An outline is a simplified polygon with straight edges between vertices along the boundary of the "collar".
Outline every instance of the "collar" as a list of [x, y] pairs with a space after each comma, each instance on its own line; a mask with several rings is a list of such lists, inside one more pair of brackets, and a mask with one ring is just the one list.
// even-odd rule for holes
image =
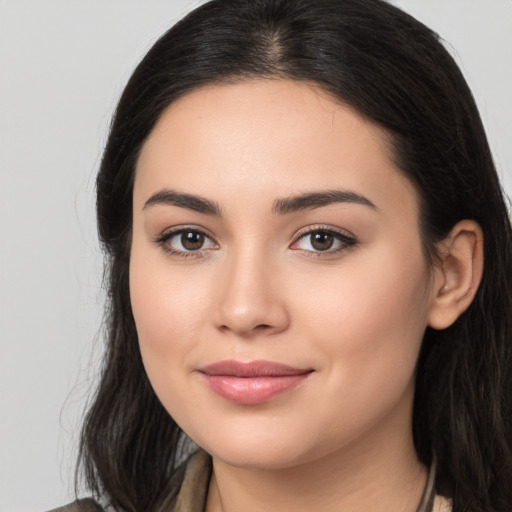
[[[176, 499], [173, 512], [203, 512], [205, 508], [208, 489], [212, 471], [212, 463], [211, 458], [204, 450], [200, 449], [191, 456], [187, 462], [182, 485]], [[448, 500], [440, 496], [436, 496], [435, 489], [436, 463], [435, 458], [431, 465], [424, 493], [417, 512], [451, 512], [451, 504]]]

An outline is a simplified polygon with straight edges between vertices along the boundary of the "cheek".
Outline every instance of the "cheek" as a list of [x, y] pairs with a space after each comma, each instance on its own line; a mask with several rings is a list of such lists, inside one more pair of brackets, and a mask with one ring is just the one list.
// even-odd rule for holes
[[395, 247], [383, 246], [381, 250], [351, 255], [344, 265], [324, 277], [316, 275], [314, 280], [307, 281], [301, 291], [296, 290], [294, 295], [303, 297], [297, 316], [301, 316], [310, 338], [315, 332], [319, 343], [330, 357], [328, 366], [339, 385], [350, 379], [373, 386], [382, 384], [403, 386], [413, 374], [427, 320], [428, 298], [426, 293], [428, 273], [421, 253], [416, 250], [398, 252]]
[[204, 287], [196, 286], [188, 271], [170, 272], [169, 267], [156, 259], [150, 261], [151, 255], [133, 250], [130, 264], [130, 288], [132, 308], [136, 326], [140, 350], [145, 370], [152, 387], [160, 401], [169, 414], [188, 432], [193, 430], [186, 420], [197, 416], [197, 412], [192, 405], [196, 403], [195, 390], [189, 387], [189, 378], [193, 371], [189, 355], [197, 350], [197, 340], [201, 338], [207, 306], [204, 299]]
[[208, 305], [206, 299], [205, 287], [197, 286], [193, 267], [172, 270], [163, 257], [155, 256], [155, 252], [133, 244], [130, 263], [130, 296], [143, 362], [149, 377], [157, 391], [160, 380], [169, 378], [176, 374], [173, 369], [185, 368], [187, 355], [199, 337], [198, 333], [202, 331]]

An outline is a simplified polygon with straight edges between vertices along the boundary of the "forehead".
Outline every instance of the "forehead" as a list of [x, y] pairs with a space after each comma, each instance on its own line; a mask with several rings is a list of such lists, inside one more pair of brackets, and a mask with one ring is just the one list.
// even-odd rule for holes
[[170, 105], [164, 112], [145, 143], [138, 162], [134, 194], [149, 195], [159, 188], [187, 189], [208, 196], [215, 192], [221, 201], [234, 192], [249, 199], [259, 194], [287, 195], [294, 192], [314, 189], [345, 188], [371, 195], [370, 199], [377, 204], [387, 195], [390, 201], [417, 202], [414, 187], [393, 162], [389, 135], [385, 131], [321, 89], [308, 84], [284, 80], [260, 80], [211, 86], [188, 93]]

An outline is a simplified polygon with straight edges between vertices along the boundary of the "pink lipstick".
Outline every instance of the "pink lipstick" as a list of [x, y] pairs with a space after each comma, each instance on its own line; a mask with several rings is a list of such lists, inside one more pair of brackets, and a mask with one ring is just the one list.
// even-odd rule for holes
[[246, 405], [262, 403], [280, 394], [297, 387], [312, 374], [313, 369], [300, 369], [274, 362], [259, 360], [246, 363], [233, 360], [225, 360], [208, 365], [199, 369], [210, 389], [222, 397], [233, 402]]

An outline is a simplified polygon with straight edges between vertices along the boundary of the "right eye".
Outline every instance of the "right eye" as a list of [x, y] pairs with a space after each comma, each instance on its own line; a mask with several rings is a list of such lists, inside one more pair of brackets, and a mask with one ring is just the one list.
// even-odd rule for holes
[[174, 230], [168, 231], [159, 237], [156, 241], [163, 249], [172, 254], [184, 257], [196, 256], [200, 256], [201, 252], [205, 250], [210, 250], [218, 248], [218, 245], [204, 232], [196, 228], [179, 228]]

